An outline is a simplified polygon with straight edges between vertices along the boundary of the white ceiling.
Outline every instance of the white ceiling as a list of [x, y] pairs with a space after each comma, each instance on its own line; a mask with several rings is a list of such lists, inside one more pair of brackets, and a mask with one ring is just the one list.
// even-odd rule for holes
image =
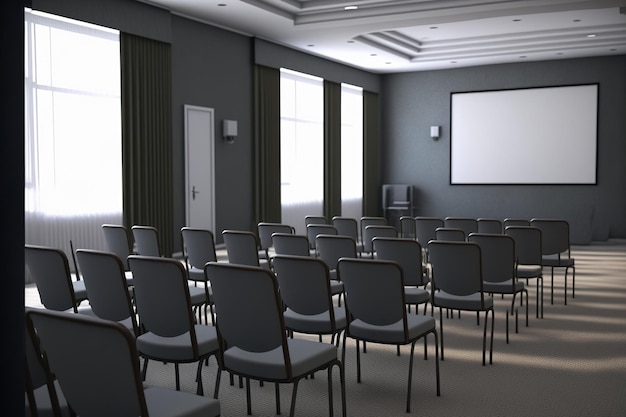
[[[138, 0], [167, 9], [172, 13], [247, 35], [253, 36], [376, 73], [388, 73], [439, 69], [503, 63], [626, 54], [626, 0], [351, 0]], [[345, 6], [357, 6], [357, 10], [345, 10]]]

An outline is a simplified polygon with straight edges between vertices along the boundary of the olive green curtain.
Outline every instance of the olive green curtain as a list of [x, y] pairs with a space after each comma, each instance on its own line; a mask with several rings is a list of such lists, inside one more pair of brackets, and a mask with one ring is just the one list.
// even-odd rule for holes
[[254, 72], [254, 152], [255, 164], [254, 171], [255, 175], [254, 182], [255, 222], [281, 222], [281, 190], [280, 149], [280, 70], [273, 68], [256, 65]]
[[329, 219], [337, 215], [341, 215], [341, 133], [341, 84], [325, 80], [323, 84], [324, 90], [324, 207], [324, 216]]
[[363, 216], [380, 216], [382, 211], [380, 201], [380, 154], [381, 147], [380, 143], [379, 106], [379, 95], [373, 92], [363, 91], [363, 134], [364, 138], [363, 189]]
[[129, 228], [133, 225], [148, 225], [157, 228], [159, 235], [159, 244], [163, 255], [170, 256], [173, 252], [173, 209], [171, 91], [171, 48], [169, 44], [121, 32], [120, 39], [121, 56], [122, 120], [123, 212], [125, 225]]

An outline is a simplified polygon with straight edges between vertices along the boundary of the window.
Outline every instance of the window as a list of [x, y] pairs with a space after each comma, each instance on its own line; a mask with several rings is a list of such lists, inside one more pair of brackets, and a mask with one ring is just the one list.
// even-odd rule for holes
[[323, 179], [324, 166], [323, 145], [323, 79], [309, 75], [281, 69], [281, 105], [281, 190], [282, 222], [293, 225], [299, 233], [304, 234], [304, 216], [309, 215], [321, 215], [323, 211], [324, 186]]
[[71, 238], [76, 245], [105, 249], [100, 225], [106, 222], [122, 223], [121, 113], [119, 32], [113, 30], [25, 9], [25, 224], [26, 243], [48, 245], [66, 249]]
[[362, 88], [342, 83], [342, 91], [341, 100], [342, 112], [341, 116], [342, 126], [341, 136], [342, 140], [341, 149], [341, 172], [342, 216], [358, 219], [362, 216], [363, 182], [363, 97]]

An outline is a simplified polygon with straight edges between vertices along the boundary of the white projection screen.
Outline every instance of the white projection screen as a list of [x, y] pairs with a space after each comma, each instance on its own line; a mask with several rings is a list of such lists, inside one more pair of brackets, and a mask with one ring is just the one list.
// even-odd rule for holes
[[580, 85], [531, 88], [508, 90], [451, 93], [451, 109], [450, 184], [597, 184], [597, 150], [598, 84]]

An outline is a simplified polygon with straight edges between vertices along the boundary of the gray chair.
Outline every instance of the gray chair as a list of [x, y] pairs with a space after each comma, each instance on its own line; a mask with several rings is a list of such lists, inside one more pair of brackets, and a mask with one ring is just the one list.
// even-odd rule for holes
[[268, 260], [259, 258], [258, 248], [259, 248], [258, 238], [255, 233], [248, 231], [225, 229], [222, 234], [225, 245], [229, 263], [234, 264], [253, 266], [258, 266], [270, 269], [270, 264]]
[[499, 219], [491, 218], [477, 218], [477, 233], [503, 234], [503, 227], [502, 223]]
[[543, 277], [542, 254], [542, 237], [541, 230], [535, 227], [527, 226], [509, 226], [505, 228], [505, 234], [512, 237], [515, 242], [516, 278], [526, 280], [526, 284], [531, 279], [536, 279], [536, 318], [543, 317], [543, 300], [544, 288]]
[[127, 257], [134, 253], [133, 245], [134, 246], [133, 238], [126, 227], [122, 225], [112, 224], [102, 224], [102, 228], [106, 244], [109, 252], [115, 253], [122, 261], [124, 266], [125, 271], [129, 271], [130, 269], [127, 262]]
[[[72, 279], [67, 256], [62, 250], [52, 247], [33, 245], [25, 245], [25, 264], [38, 290], [41, 302], [44, 307], [50, 310], [79, 312], [80, 303], [88, 299], [87, 291], [83, 280], [77, 281]], [[90, 313], [90, 307], [83, 306], [80, 310], [85, 313]]]
[[144, 379], [149, 360], [156, 360], [175, 364], [176, 389], [180, 390], [179, 363], [198, 363], [196, 378], [198, 395], [202, 395], [203, 391], [201, 372], [202, 365], [209, 357], [218, 354], [218, 345], [215, 327], [207, 325], [196, 324], [190, 297], [187, 275], [183, 263], [174, 259], [135, 255], [130, 255], [129, 264], [133, 273], [135, 286], [135, 302], [142, 332], [137, 338], [137, 347], [140, 355], [145, 359], [143, 371]]
[[271, 222], [259, 222], [257, 225], [257, 231], [259, 240], [260, 250], [260, 255], [262, 258], [269, 259], [270, 257], [270, 249], [273, 245], [272, 238], [272, 233], [295, 233], [295, 229], [291, 225], [279, 223]]
[[486, 359], [486, 345], [488, 318], [491, 311], [491, 331], [489, 364], [492, 363], [493, 352], [494, 308], [493, 298], [487, 294], [483, 287], [481, 250], [478, 244], [471, 242], [460, 242], [435, 240], [429, 243], [429, 251], [432, 267], [431, 286], [432, 302], [435, 307], [439, 307], [440, 313], [441, 355], [444, 360], [443, 309], [476, 311], [478, 316], [480, 312], [485, 311], [483, 342], [483, 349], [482, 364], [485, 365]]
[[338, 235], [338, 231], [333, 225], [329, 224], [314, 224], [316, 223], [307, 225], [306, 229], [307, 233], [307, 237], [309, 241], [310, 249], [314, 251], [316, 257], [319, 255], [316, 245], [316, 237], [321, 234], [330, 235]]
[[528, 291], [525, 287], [523, 282], [518, 281], [515, 274], [515, 242], [510, 236], [502, 234], [480, 233], [473, 233], [468, 236], [468, 241], [476, 243], [481, 247], [483, 279], [483, 287], [484, 291], [491, 294], [512, 295], [510, 310], [506, 309], [506, 342], [509, 343], [509, 310], [511, 315], [515, 314], [516, 323], [515, 332], [518, 333], [518, 314], [515, 306], [515, 302], [517, 294], [521, 294], [521, 298], [520, 302], [524, 305], [524, 294], [526, 297], [526, 327], [528, 327]]
[[[344, 335], [343, 344], [343, 359], [345, 363], [346, 341], [348, 337], [356, 340], [356, 352], [357, 382], [361, 383], [361, 359], [359, 342], [364, 342], [397, 345], [411, 345], [408, 372], [406, 412], [410, 412], [413, 363], [415, 343], [421, 338], [431, 334], [435, 337], [436, 369], [436, 386], [437, 396], [440, 396], [439, 353], [436, 323], [434, 317], [423, 315], [408, 315], [405, 307], [404, 288], [402, 269], [396, 262], [372, 259], [353, 259], [341, 258], [338, 266], [345, 288], [345, 298], [347, 314], [350, 319]], [[425, 350], [425, 360], [428, 352]]]
[[338, 303], [341, 304], [341, 296], [344, 290], [341, 280], [337, 271], [337, 266], [339, 259], [344, 257], [349, 258], [355, 258], [358, 256], [355, 242], [351, 237], [343, 235], [323, 235], [317, 235], [316, 242], [319, 258], [326, 263], [330, 273], [331, 290], [333, 295], [338, 295]]
[[435, 230], [436, 240], [443, 241], [452, 241], [461, 242], [466, 241], [467, 236], [464, 230], [459, 228], [445, 227], [440, 227]]
[[[364, 231], [366, 226], [373, 225], [379, 225], [384, 226], [389, 225], [388, 221], [385, 217], [379, 216], [362, 216], [359, 220], [359, 230], [360, 240], [363, 245], [367, 245], [364, 239]], [[362, 252], [366, 252], [364, 247]]]
[[[48, 378], [44, 361], [38, 339], [35, 335], [30, 333], [27, 323], [25, 322], [25, 377], [25, 415], [32, 417], [51, 417], [55, 416], [70, 417], [70, 410], [58, 381], [55, 377]], [[34, 309], [30, 307], [25, 307], [25, 313]]]
[[376, 237], [398, 237], [398, 231], [394, 226], [388, 225], [371, 224], [366, 226], [363, 230], [363, 254], [369, 253], [371, 258], [375, 257], [374, 249], [372, 244], [372, 240]]
[[416, 240], [407, 238], [393, 238], [375, 237], [373, 240], [373, 247], [376, 254], [376, 259], [394, 261], [399, 264], [403, 272], [405, 301], [410, 310], [411, 305], [415, 306], [415, 312], [417, 313], [419, 304], [424, 304], [424, 314], [431, 297], [429, 292], [426, 288], [429, 282], [427, 271], [422, 262], [422, 247]]
[[347, 322], [345, 308], [333, 305], [328, 266], [321, 259], [308, 256], [277, 255], [273, 261], [274, 271], [278, 280], [280, 295], [285, 307], [283, 314], [286, 328], [291, 332], [319, 335], [322, 342], [322, 335], [331, 335], [331, 343], [339, 344], [339, 333], [345, 329]]
[[361, 253], [362, 249], [362, 242], [360, 241], [359, 226], [358, 221], [354, 218], [350, 217], [334, 216], [332, 219], [332, 225], [336, 228], [339, 235], [344, 235], [353, 238], [356, 243], [357, 253]]
[[310, 224], [330, 224], [328, 218], [322, 215], [306, 215], [305, 218], [305, 227], [309, 225]]
[[89, 304], [94, 315], [100, 318], [121, 323], [136, 337], [140, 334], [132, 300], [131, 291], [128, 287], [124, 271], [124, 264], [115, 253], [88, 249], [78, 249], [75, 254], [82, 273], [89, 298]]
[[148, 256], [159, 257], [163, 256], [160, 246], [158, 236], [158, 230], [153, 226], [133, 225], [131, 229], [135, 241], [136, 249], [136, 254], [143, 256]]
[[571, 268], [572, 274], [572, 298], [575, 298], [575, 260], [571, 255], [571, 251], [569, 231], [569, 224], [566, 220], [560, 219], [534, 218], [530, 220], [530, 225], [541, 229], [542, 243], [542, 265], [551, 269], [551, 304], [553, 304], [554, 294], [554, 268], [564, 268], [564, 304], [567, 305], [568, 272]]
[[272, 233], [272, 244], [276, 255], [312, 256], [316, 254], [310, 249], [309, 242], [307, 236], [303, 235], [288, 233]]
[[[81, 416], [121, 416], [174, 417], [207, 417], [220, 415], [220, 404], [218, 400], [165, 388], [144, 386], [141, 379], [139, 359], [134, 338], [121, 324], [93, 317], [46, 310], [32, 310], [26, 313], [26, 321], [30, 335], [38, 337], [48, 363], [47, 374], [57, 378], [69, 405], [74, 413]], [[68, 344], [66, 340], [79, 333], [82, 339], [80, 344]]]
[[[279, 384], [284, 383], [293, 384], [290, 416], [294, 415], [299, 382], [319, 370], [328, 369], [329, 414], [333, 416], [332, 381], [332, 369], [336, 366], [339, 370], [340, 376], [343, 416], [346, 417], [345, 380], [343, 363], [338, 359], [338, 348], [333, 344], [297, 338], [288, 338], [283, 313], [283, 305], [279, 295], [279, 288], [276, 276], [270, 271], [262, 268], [225, 263], [208, 263], [205, 268], [206, 274], [211, 277], [214, 294], [218, 334], [220, 343], [220, 369], [244, 378], [246, 382], [247, 406], [247, 414], [251, 416], [250, 380], [274, 382], [276, 392], [276, 414], [280, 414], [280, 397]], [[215, 398], [218, 397], [221, 372], [218, 372], [215, 388]], [[248, 290], [242, 292], [242, 287]]]
[[462, 217], [453, 217], [451, 216], [444, 219], [444, 227], [449, 228], [456, 228], [460, 229], [464, 231], [466, 237], [471, 233], [476, 233], [478, 230], [478, 226], [476, 218]]
[[214, 315], [210, 283], [204, 273], [204, 265], [208, 262], [217, 262], [217, 257], [214, 236], [212, 232], [207, 229], [187, 227], [181, 227], [181, 240], [183, 244], [183, 254], [187, 269], [188, 277], [191, 283], [190, 295], [202, 290], [204, 294], [204, 316], [208, 324], [209, 309], [210, 310], [211, 322], [214, 323]]

